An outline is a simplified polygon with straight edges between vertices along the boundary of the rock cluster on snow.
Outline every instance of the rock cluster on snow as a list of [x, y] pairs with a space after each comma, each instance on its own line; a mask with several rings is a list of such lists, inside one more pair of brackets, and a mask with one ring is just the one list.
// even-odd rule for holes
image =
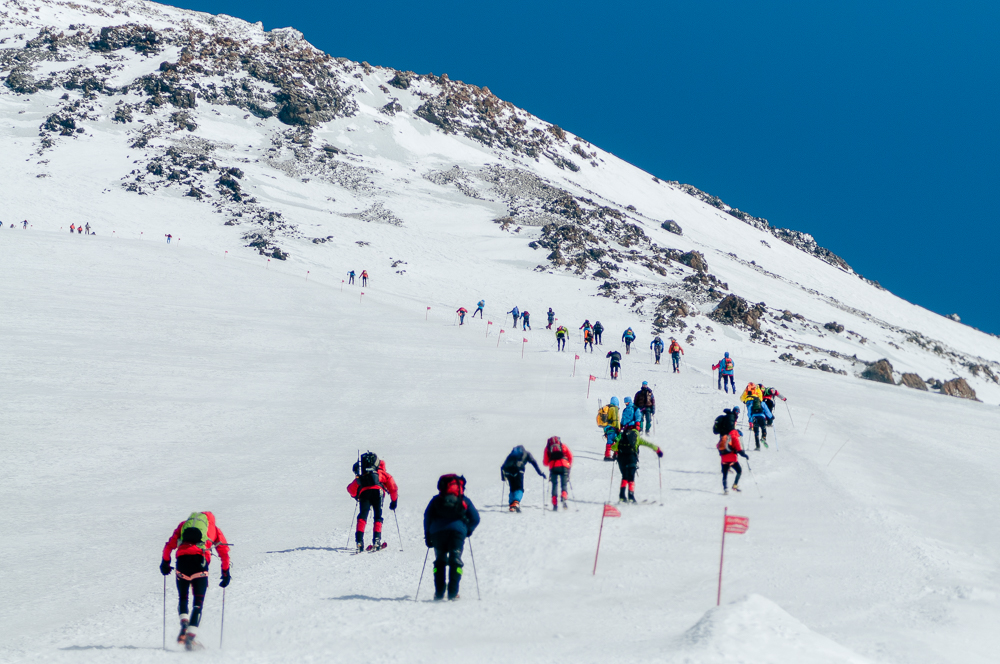
[[886, 359], [882, 359], [870, 364], [861, 374], [861, 377], [868, 380], [896, 385], [896, 382], [893, 376], [893, 368], [890, 362]]
[[901, 377], [900, 384], [915, 389], [923, 391], [929, 391], [926, 383], [917, 373], [903, 373]]

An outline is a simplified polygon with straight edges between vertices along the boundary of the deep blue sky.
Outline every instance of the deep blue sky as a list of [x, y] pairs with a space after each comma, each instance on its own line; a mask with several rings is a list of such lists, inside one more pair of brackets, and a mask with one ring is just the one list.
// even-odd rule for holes
[[334, 55], [421, 73], [432, 72], [490, 88], [497, 95], [588, 140], [659, 177], [690, 183], [778, 226], [808, 232], [858, 270], [903, 297], [942, 314], [957, 312], [967, 324], [1000, 334], [998, 270], [994, 249], [1000, 242], [995, 195], [1000, 174], [1000, 2], [763, 1], [743, 0], [564, 2], [510, 0], [495, 2], [267, 2], [252, 0], [177, 0], [168, 4], [262, 22], [266, 29], [291, 26], [301, 30], [312, 44]]

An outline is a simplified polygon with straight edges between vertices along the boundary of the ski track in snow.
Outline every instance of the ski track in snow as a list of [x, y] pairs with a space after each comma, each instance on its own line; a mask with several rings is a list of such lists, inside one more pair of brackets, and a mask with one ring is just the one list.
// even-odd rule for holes
[[[745, 469], [741, 494], [722, 497], [710, 423], [735, 397], [717, 391], [710, 367], [723, 347], [688, 347], [680, 375], [652, 365], [641, 348], [625, 358], [620, 382], [603, 379], [608, 342], [591, 356], [572, 338], [565, 355], [554, 352], [549, 331], [513, 332], [505, 344], [479, 320], [455, 327], [450, 308], [431, 308], [388, 286], [341, 289], [336, 280], [290, 274], [286, 268], [164, 243], [19, 231], [0, 234], [0, 340], [3, 529], [19, 533], [0, 542], [5, 603], [0, 610], [5, 661], [155, 661], [162, 636], [162, 582], [156, 567], [163, 541], [190, 510], [213, 509], [233, 546], [233, 582], [227, 591], [225, 649], [218, 650], [221, 601], [216, 560], [202, 626], [207, 658], [256, 662], [357, 659], [360, 640], [371, 661], [509, 661], [513, 649], [525, 661], [874, 661], [903, 662], [992, 661], [982, 636], [997, 619], [998, 536], [983, 525], [996, 510], [995, 492], [978, 479], [997, 415], [994, 407], [738, 357], [738, 375], [764, 377], [788, 396], [796, 426], [780, 404], [768, 451], [750, 454], [754, 477]], [[604, 443], [593, 421], [598, 399], [631, 395], [644, 378], [654, 386], [658, 404], [655, 442], [663, 446], [664, 505], [623, 506], [623, 518], [606, 521], [597, 576], [590, 576], [601, 508], [617, 466], [599, 461]], [[460, 604], [433, 604], [429, 562], [419, 602], [412, 602], [423, 558], [420, 518], [438, 475], [463, 472], [484, 521], [472, 540], [483, 601], [478, 601], [469, 548]], [[556, 514], [542, 509], [541, 481], [528, 470], [523, 514], [508, 514], [500, 502], [499, 464], [512, 446], [525, 443], [540, 459], [544, 438], [558, 433], [578, 456], [573, 473], [574, 509]], [[345, 490], [357, 449], [377, 450], [400, 485], [399, 542], [391, 512], [386, 512], [384, 553], [349, 556], [353, 504]], [[534, 295], [573, 321], [596, 309], [612, 340], [629, 321], [604, 301], [581, 298], [575, 281], [554, 279]], [[722, 609], [713, 606], [724, 505], [751, 520], [748, 534], [728, 537]], [[639, 499], [659, 499], [656, 457], [645, 451], [636, 484]], [[176, 590], [168, 586], [168, 639], [176, 635]], [[587, 374], [599, 376], [586, 400]], [[520, 337], [530, 336], [522, 361]], [[574, 351], [582, 355], [571, 378]]]

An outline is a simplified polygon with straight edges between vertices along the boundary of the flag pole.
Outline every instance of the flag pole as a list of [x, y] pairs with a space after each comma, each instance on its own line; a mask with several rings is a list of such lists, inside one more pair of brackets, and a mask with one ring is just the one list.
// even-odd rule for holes
[[599, 537], [597, 545], [597, 549], [595, 555], [595, 561], [592, 575], [596, 575], [596, 570], [598, 561], [599, 551], [603, 529], [603, 524], [605, 517], [607, 504], [606, 503], [605, 508], [602, 512], [602, 516], [599, 533]]
[[717, 602], [717, 606], [719, 606], [721, 602], [721, 587], [724, 556], [724, 549], [726, 530], [726, 517], [728, 510], [727, 506], [724, 510], [724, 522], [722, 538], [722, 542], [720, 556], [720, 566], [718, 582]]

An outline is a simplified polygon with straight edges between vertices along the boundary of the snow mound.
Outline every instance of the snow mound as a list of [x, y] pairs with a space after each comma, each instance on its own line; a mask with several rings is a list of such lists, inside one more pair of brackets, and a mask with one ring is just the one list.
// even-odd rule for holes
[[868, 663], [872, 662], [808, 628], [773, 602], [759, 595], [752, 594], [733, 603], [711, 609], [678, 639], [676, 644], [680, 651], [667, 661], [679, 663], [698, 662], [699, 664], [752, 662], [756, 664], [795, 662], [799, 664]]

